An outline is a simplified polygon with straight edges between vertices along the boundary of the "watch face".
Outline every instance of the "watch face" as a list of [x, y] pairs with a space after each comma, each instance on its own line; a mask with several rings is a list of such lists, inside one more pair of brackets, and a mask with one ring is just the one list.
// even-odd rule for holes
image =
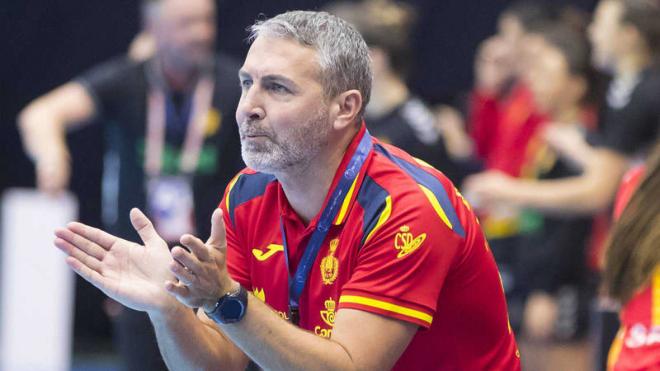
[[243, 311], [243, 305], [241, 301], [237, 300], [227, 300], [223, 305], [221, 309], [222, 316], [226, 321], [228, 320], [237, 319], [241, 318]]
[[243, 287], [239, 286], [238, 292], [234, 293], [228, 293], [219, 299], [214, 310], [206, 313], [209, 317], [218, 323], [225, 324], [239, 322], [243, 317], [245, 315], [248, 303], [248, 293]]

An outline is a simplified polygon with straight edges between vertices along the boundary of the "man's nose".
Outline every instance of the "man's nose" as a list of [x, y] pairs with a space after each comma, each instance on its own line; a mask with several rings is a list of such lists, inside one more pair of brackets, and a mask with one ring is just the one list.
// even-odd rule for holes
[[238, 112], [240, 116], [251, 121], [254, 120], [260, 120], [264, 118], [266, 114], [263, 105], [260, 95], [256, 86], [253, 86], [245, 92], [241, 98], [240, 102], [238, 106]]

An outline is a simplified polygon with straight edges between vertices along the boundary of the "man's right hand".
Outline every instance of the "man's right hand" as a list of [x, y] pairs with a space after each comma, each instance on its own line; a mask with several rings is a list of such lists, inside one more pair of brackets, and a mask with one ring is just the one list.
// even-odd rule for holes
[[139, 209], [132, 209], [130, 215], [131, 221], [143, 242], [144, 246], [116, 237], [101, 230], [79, 223], [71, 223], [65, 228], [56, 230], [55, 245], [68, 255], [66, 262], [75, 272], [109, 296], [130, 308], [152, 314], [163, 314], [182, 305], [165, 291], [165, 281], [177, 281], [168, 268], [173, 261], [166, 243], [157, 233], [148, 218]]

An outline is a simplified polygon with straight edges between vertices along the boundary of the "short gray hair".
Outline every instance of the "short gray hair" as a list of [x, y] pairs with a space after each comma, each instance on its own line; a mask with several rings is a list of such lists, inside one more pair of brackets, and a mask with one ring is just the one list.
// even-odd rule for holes
[[371, 92], [372, 77], [371, 62], [367, 45], [358, 31], [347, 22], [335, 16], [325, 12], [303, 11], [290, 11], [266, 20], [258, 21], [249, 28], [251, 42], [261, 35], [292, 39], [305, 46], [314, 48], [317, 52], [320, 69], [320, 79], [326, 97], [334, 97], [343, 92], [353, 89], [358, 90], [362, 96], [362, 105], [359, 115], [361, 117], [369, 100]]

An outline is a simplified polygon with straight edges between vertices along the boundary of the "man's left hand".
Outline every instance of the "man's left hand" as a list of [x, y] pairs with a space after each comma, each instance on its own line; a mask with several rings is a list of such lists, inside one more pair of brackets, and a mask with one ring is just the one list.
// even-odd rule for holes
[[198, 238], [188, 234], [181, 237], [180, 241], [188, 250], [178, 246], [172, 249], [171, 253], [174, 260], [170, 265], [170, 269], [179, 282], [166, 282], [166, 290], [185, 305], [194, 308], [202, 308], [207, 312], [212, 311], [218, 299], [237, 285], [229, 276], [226, 265], [226, 235], [221, 209], [216, 209], [212, 216], [212, 221], [211, 235], [205, 244]]

